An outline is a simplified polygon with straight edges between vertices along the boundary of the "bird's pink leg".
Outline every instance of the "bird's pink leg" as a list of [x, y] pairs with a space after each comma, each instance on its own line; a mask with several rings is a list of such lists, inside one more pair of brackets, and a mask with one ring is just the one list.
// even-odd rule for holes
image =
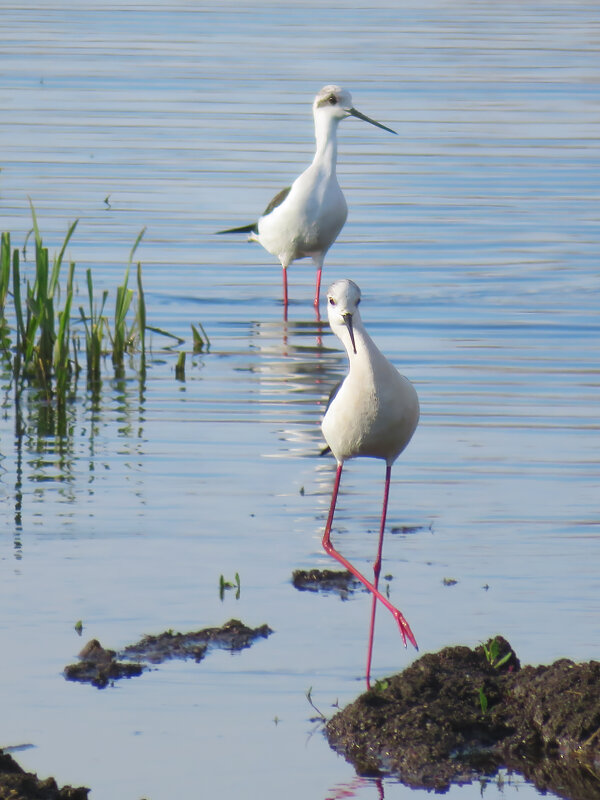
[[338, 494], [341, 476], [343, 467], [343, 463], [338, 463], [337, 467], [329, 513], [322, 542], [322, 546], [328, 554], [333, 555], [334, 552], [330, 542], [330, 536], [334, 513]]
[[383, 596], [375, 586], [370, 582], [343, 556], [335, 550], [330, 540], [331, 530], [340, 482], [343, 464], [338, 463], [329, 513], [322, 542], [323, 549], [333, 557], [362, 583], [392, 614], [396, 620], [405, 646], [407, 639], [417, 648], [416, 640], [407, 622], [401, 612], [391, 604], [389, 600]]
[[[391, 465], [386, 465], [386, 471], [385, 484], [377, 554], [373, 567], [374, 575], [374, 585], [377, 589], [381, 570], [382, 558], [382, 550], [389, 494], [391, 471]], [[377, 606], [377, 598], [373, 595], [367, 655], [366, 676], [367, 688], [370, 688], [370, 675], [374, 636], [376, 610]]]
[[288, 298], [287, 272], [287, 267], [282, 264], [283, 278], [283, 293], [284, 315], [284, 320], [287, 320]]
[[317, 309], [319, 306], [320, 294], [320, 290], [322, 275], [322, 265], [318, 264], [317, 266], [316, 283], [314, 305]]

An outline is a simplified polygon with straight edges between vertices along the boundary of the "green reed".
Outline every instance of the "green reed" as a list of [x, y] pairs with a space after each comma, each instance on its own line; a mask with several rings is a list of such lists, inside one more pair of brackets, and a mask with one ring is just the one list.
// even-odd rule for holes
[[[123, 369], [125, 353], [136, 354], [141, 359], [140, 372], [145, 373], [146, 333], [150, 331], [175, 340], [178, 346], [184, 340], [159, 328], [148, 325], [141, 264], [137, 263], [137, 293], [128, 285], [134, 256], [146, 229], [141, 230], [130, 252], [122, 284], [117, 287], [114, 317], [112, 323], [105, 312], [109, 291], [104, 289], [98, 303], [95, 295], [91, 268], [86, 270], [87, 312], [80, 304], [78, 321], [84, 326], [74, 333], [72, 313], [75, 292], [74, 285], [75, 263], [70, 261], [65, 287], [61, 289], [61, 271], [66, 249], [77, 225], [77, 220], [69, 226], [60, 250], [50, 264], [48, 249], [43, 246], [34, 207], [30, 200], [33, 227], [28, 235], [33, 234], [35, 241], [35, 263], [31, 277], [24, 278], [19, 249], [11, 249], [10, 233], [3, 233], [0, 242], [0, 350], [11, 367], [17, 387], [24, 382], [42, 389], [46, 395], [63, 404], [80, 370], [78, 354], [81, 350], [79, 332], [83, 331], [88, 380], [95, 383], [99, 380], [104, 357], [111, 356], [114, 369]], [[199, 322], [204, 338], [193, 324], [193, 352], [197, 353], [209, 345], [208, 337]], [[7, 305], [11, 298], [11, 277], [12, 281], [12, 330], [7, 315]], [[10, 339], [13, 329], [15, 340]], [[183, 366], [180, 355], [180, 372]]]
[[0, 350], [5, 355], [10, 345], [10, 328], [5, 316], [6, 299], [8, 294], [10, 282], [11, 268], [11, 258], [10, 233], [2, 233], [0, 243]]
[[11, 267], [10, 238], [10, 233], [2, 233], [0, 245], [0, 319], [4, 319], [4, 311], [9, 288]]
[[[35, 245], [34, 275], [23, 284], [21, 276], [20, 252], [15, 248], [12, 254], [13, 298], [17, 338], [13, 362], [13, 371], [15, 378], [25, 378], [40, 387], [48, 394], [52, 394], [52, 379], [55, 378], [63, 398], [71, 369], [70, 350], [71, 343], [70, 320], [70, 311], [73, 295], [73, 280], [74, 264], [70, 265], [63, 310], [57, 310], [60, 299], [60, 274], [66, 248], [77, 224], [77, 220], [69, 227], [59, 254], [54, 257], [51, 268], [47, 249], [43, 245], [34, 208], [31, 204]], [[2, 264], [0, 268], [4, 291], [6, 280], [6, 262], [10, 260], [10, 238], [7, 233], [3, 237]], [[5, 338], [4, 349], [10, 344]]]
[[92, 273], [88, 267], [86, 274], [89, 308], [89, 316], [86, 317], [83, 307], [79, 307], [81, 321], [83, 322], [85, 333], [86, 353], [88, 378], [93, 381], [100, 379], [103, 350], [102, 345], [104, 332], [108, 322], [104, 316], [104, 308], [109, 294], [108, 290], [104, 290], [99, 309], [94, 302], [94, 295]]

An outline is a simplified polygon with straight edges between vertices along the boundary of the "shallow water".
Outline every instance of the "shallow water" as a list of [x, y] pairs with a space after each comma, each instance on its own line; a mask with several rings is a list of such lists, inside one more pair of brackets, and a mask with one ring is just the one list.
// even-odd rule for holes
[[[175, 380], [175, 359], [157, 336], [144, 381], [132, 363], [120, 379], [107, 369], [97, 398], [81, 386], [63, 421], [44, 416], [31, 397], [24, 401], [25, 432], [16, 437], [13, 393], [3, 375], [0, 427], [2, 716], [0, 745], [33, 744], [16, 756], [24, 766], [67, 783], [91, 785], [93, 800], [201, 795], [378, 798], [380, 790], [329, 750], [304, 693], [327, 715], [362, 692], [369, 600], [360, 593], [349, 601], [294, 591], [289, 581], [294, 568], [332, 567], [319, 546], [334, 475], [333, 460], [317, 457], [322, 444], [319, 425], [328, 391], [347, 368], [339, 344], [311, 308], [314, 268], [303, 261], [290, 268], [290, 320], [282, 322], [280, 270], [258, 245], [211, 235], [217, 228], [249, 222], [312, 158], [311, 98], [326, 81], [349, 87], [357, 108], [399, 131], [397, 138], [352, 119], [339, 126], [339, 174], [350, 208], [348, 223], [325, 261], [324, 283], [350, 276], [363, 288], [362, 316], [376, 341], [418, 388], [423, 416], [414, 439], [394, 468], [388, 531], [410, 525], [414, 532], [388, 534], [384, 554], [392, 600], [404, 610], [423, 652], [504, 634], [525, 664], [598, 658], [600, 524], [598, 176], [596, 3], [529, 2], [496, 6], [476, 2], [378, 3], [359, 10], [345, 2], [286, 4], [117, 3], [13, 3], [3, 11], [0, 159], [0, 224], [20, 246], [31, 224], [27, 196], [31, 196], [50, 252], [59, 248], [70, 220], [81, 219], [69, 249], [83, 293], [85, 268], [92, 266], [96, 286], [114, 292], [138, 232], [148, 226], [140, 248], [150, 323], [191, 339], [189, 323], [201, 321], [212, 340], [210, 353], [187, 358], [186, 382]], [[215, 652], [201, 664], [173, 663], [104, 691], [65, 682], [60, 671], [92, 636], [113, 649], [165, 629], [188, 630], [220, 624], [234, 615], [252, 626], [267, 622], [276, 634], [236, 656]], [[345, 468], [335, 527], [340, 549], [366, 571], [373, 557], [383, 475], [379, 462], [357, 461]], [[379, 613], [374, 664], [376, 677], [404, 668], [416, 655], [403, 649], [392, 620]], [[516, 776], [486, 787], [484, 797], [538, 797]], [[241, 597], [219, 596], [219, 575], [230, 578], [241, 577]], [[422, 795], [387, 779], [382, 786], [387, 798]], [[450, 790], [452, 799], [480, 797], [478, 785]], [[81, 640], [72, 628], [79, 618], [85, 625]]]

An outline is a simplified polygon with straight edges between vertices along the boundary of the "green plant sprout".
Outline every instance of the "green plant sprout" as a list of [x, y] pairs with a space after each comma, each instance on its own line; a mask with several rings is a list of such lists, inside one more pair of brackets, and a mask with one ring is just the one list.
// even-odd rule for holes
[[379, 679], [375, 681], [374, 690], [377, 691], [385, 691], [389, 686], [389, 680], [385, 679]]
[[227, 581], [221, 573], [219, 583], [219, 594], [221, 601], [224, 599], [225, 591], [229, 590], [236, 589], [235, 598], [237, 601], [240, 597], [241, 591], [241, 584], [240, 577], [238, 572], [236, 572], [234, 578], [234, 582]]
[[509, 660], [512, 655], [512, 651], [510, 650], [501, 658], [499, 658], [500, 652], [500, 645], [496, 637], [489, 642], [489, 646], [482, 642], [482, 646], [487, 662], [493, 667], [497, 669], [504, 665]]
[[488, 701], [484, 691], [483, 687], [480, 687], [478, 693], [479, 701], [482, 713], [485, 715], [487, 711], [488, 707]]

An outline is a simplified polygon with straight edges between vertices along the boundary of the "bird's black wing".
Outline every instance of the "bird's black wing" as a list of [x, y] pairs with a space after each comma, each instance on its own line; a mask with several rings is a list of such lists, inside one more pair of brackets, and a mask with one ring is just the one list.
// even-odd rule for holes
[[[330, 406], [340, 389], [344, 380], [345, 379], [341, 379], [332, 389], [329, 396], [326, 408], [326, 413]], [[328, 445], [319, 452], [321, 456], [325, 455], [332, 451]]]
[[[267, 216], [275, 208], [282, 204], [290, 192], [291, 187], [286, 187], [279, 192], [269, 203], [262, 216]], [[258, 233], [258, 221], [247, 225], [218, 231], [215, 234], [246, 233]]]
[[256, 222], [243, 226], [222, 230], [216, 232], [217, 235], [223, 234], [236, 233], [248, 233], [252, 232], [257, 233], [258, 231], [258, 224], [259, 223]]
[[288, 195], [292, 187], [286, 187], [276, 194], [267, 206], [262, 216], [266, 216], [277, 207], [282, 204]]

